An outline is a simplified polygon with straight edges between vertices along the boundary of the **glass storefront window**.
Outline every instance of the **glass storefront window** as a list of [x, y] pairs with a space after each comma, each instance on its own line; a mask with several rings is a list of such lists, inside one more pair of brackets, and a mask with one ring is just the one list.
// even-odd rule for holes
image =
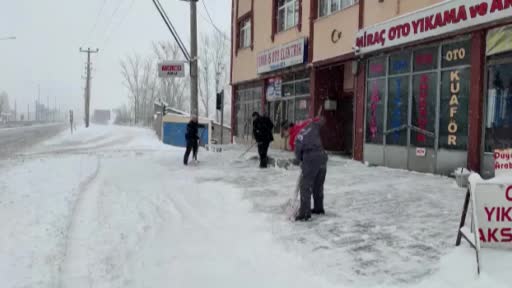
[[438, 65], [438, 51], [439, 49], [437, 45], [433, 47], [428, 47], [416, 50], [413, 55], [413, 68], [414, 72], [417, 72], [436, 69]]
[[[384, 143], [382, 133], [386, 136], [386, 145], [394, 145], [427, 148], [441, 148], [455, 150], [467, 150], [468, 134], [468, 109], [470, 82], [470, 41], [463, 40], [450, 43], [426, 46], [374, 58], [368, 60], [367, 73], [367, 96], [366, 143], [380, 144]], [[383, 102], [387, 115], [383, 117]], [[384, 133], [382, 132], [384, 119], [386, 120]], [[435, 147], [437, 141], [439, 146]]]
[[496, 149], [512, 148], [512, 55], [507, 55], [509, 61], [496, 64], [490, 65], [488, 69], [488, 90], [486, 102], [485, 144], [485, 152], [492, 152]]
[[403, 53], [391, 55], [389, 58], [389, 74], [391, 75], [402, 74], [410, 72], [410, 52], [401, 52]]
[[396, 145], [403, 146], [407, 145], [407, 132], [408, 114], [409, 76], [402, 76], [390, 78], [388, 84], [387, 113], [387, 120], [386, 143], [390, 145]]
[[384, 103], [386, 79], [374, 79], [367, 82], [367, 110], [366, 133], [366, 142], [376, 144], [383, 144], [383, 129]]
[[452, 43], [443, 45], [442, 50], [442, 68], [445, 68], [465, 65], [469, 65], [471, 57], [470, 41], [464, 41]]
[[412, 125], [413, 126], [419, 129], [411, 132], [411, 144], [417, 147], [422, 147], [434, 148], [435, 139], [436, 107], [436, 98], [438, 85], [437, 84], [437, 72], [431, 72], [413, 76]]
[[253, 84], [251, 85], [242, 85], [237, 88], [236, 95], [236, 106], [235, 104], [236, 112], [236, 127], [234, 131], [236, 131], [236, 136], [241, 137], [252, 136], [252, 113], [255, 111], [262, 113], [261, 101], [263, 96], [262, 85]]
[[382, 77], [386, 75], [386, 57], [382, 57], [378, 58], [370, 59], [369, 61], [368, 78]]
[[462, 69], [455, 69], [442, 72], [442, 76], [440, 102], [440, 125], [439, 144], [441, 148], [463, 150], [467, 149], [468, 135], [468, 106], [470, 91], [470, 68], [464, 68]]
[[309, 105], [310, 99], [308, 98], [297, 98], [295, 102], [295, 122], [297, 122], [308, 119], [309, 114]]

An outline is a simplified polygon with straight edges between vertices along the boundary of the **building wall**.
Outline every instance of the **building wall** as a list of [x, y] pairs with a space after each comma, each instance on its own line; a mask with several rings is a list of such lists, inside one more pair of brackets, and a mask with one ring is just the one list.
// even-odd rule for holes
[[379, 2], [379, 0], [365, 0], [364, 11], [364, 27], [372, 26], [373, 25], [387, 20], [403, 14], [418, 10], [422, 8], [430, 6], [443, 1], [444, 0], [384, 0], [383, 2]]
[[239, 3], [238, 10], [238, 16], [241, 16], [245, 14], [251, 10], [251, 2], [254, 0], [237, 0], [239, 1], [234, 1]]
[[[352, 48], [356, 34], [358, 30], [359, 3], [348, 8], [335, 13], [315, 20], [314, 27], [314, 56], [313, 60], [314, 62], [331, 58], [346, 54], [352, 52]], [[335, 44], [334, 41], [340, 36], [337, 32], [341, 32], [341, 37]]]
[[[272, 41], [272, 0], [252, 0], [254, 8], [252, 12], [254, 16], [253, 29], [254, 45], [253, 49], [248, 48], [236, 50], [237, 42], [233, 47], [233, 74], [232, 83], [238, 83], [255, 79], [259, 77], [257, 73], [256, 58], [259, 53], [277, 46], [296, 40], [300, 38], [309, 36], [309, 9], [311, 0], [302, 0], [302, 15], [301, 30], [299, 31], [298, 26], [282, 32], [275, 33], [274, 41]], [[240, 5], [236, 8], [239, 11], [250, 11], [251, 0], [235, 0], [235, 5]], [[238, 40], [237, 36], [238, 32], [237, 29], [233, 29], [232, 39]], [[237, 20], [235, 15], [233, 22], [234, 27], [237, 27]], [[246, 10], [248, 5], [250, 10]], [[238, 14], [239, 17], [244, 14]]]

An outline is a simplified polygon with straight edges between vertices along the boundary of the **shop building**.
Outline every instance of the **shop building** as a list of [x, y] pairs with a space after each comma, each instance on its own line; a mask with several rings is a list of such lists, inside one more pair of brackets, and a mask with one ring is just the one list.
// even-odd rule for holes
[[512, 0], [397, 1], [368, 0], [362, 3], [363, 23], [353, 42], [358, 59], [357, 66], [355, 122], [354, 158], [377, 165], [441, 174], [448, 174], [458, 167], [467, 167], [488, 177], [493, 175], [493, 149], [512, 147], [512, 25]]
[[275, 124], [273, 147], [287, 149], [287, 139], [283, 138], [281, 125], [284, 121], [295, 122], [315, 116], [322, 106], [328, 123], [322, 132], [323, 142], [328, 150], [351, 153], [353, 146], [353, 124], [355, 88], [355, 79], [351, 63], [356, 59], [352, 49], [355, 35], [359, 27], [359, 4], [357, 0], [232, 0], [232, 65], [231, 69], [233, 141], [237, 143], [252, 143], [252, 111], [258, 111], [269, 116]]

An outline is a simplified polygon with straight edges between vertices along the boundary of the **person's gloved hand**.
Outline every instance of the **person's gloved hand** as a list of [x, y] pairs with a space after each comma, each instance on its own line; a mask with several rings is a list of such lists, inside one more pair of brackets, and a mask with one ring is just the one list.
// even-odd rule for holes
[[300, 161], [298, 159], [294, 158], [292, 161], [292, 164], [296, 166], [299, 166], [300, 165]]

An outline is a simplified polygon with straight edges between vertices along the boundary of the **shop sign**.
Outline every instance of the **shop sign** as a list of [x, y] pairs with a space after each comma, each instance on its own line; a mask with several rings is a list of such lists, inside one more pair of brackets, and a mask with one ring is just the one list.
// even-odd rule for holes
[[269, 101], [274, 100], [278, 98], [282, 97], [282, 78], [280, 77], [275, 77], [267, 80], [266, 97], [268, 102]]
[[257, 73], [259, 74], [277, 70], [288, 67], [304, 63], [306, 56], [306, 41], [305, 37], [300, 39], [265, 51], [258, 54], [257, 59]]
[[416, 156], [419, 157], [425, 157], [426, 155], [426, 150], [427, 152], [426, 148], [416, 148]]
[[158, 76], [161, 78], [184, 77], [185, 75], [185, 61], [164, 61], [166, 62], [159, 63], [158, 66]]
[[382, 49], [403, 45], [408, 43], [462, 30], [479, 25], [488, 24], [511, 17], [512, 13], [512, 0], [481, 0], [475, 1], [457, 0], [443, 2], [426, 9], [421, 10], [415, 13], [404, 15], [359, 31], [356, 36], [356, 54], [363, 54]]
[[489, 183], [483, 182], [476, 185], [475, 191], [473, 191], [474, 209], [478, 230], [478, 237], [480, 241], [480, 247], [485, 248], [491, 248], [512, 249], [512, 183], [498, 183], [495, 181]]
[[512, 175], [512, 149], [509, 149], [499, 150], [498, 149], [494, 151], [495, 170], [495, 174], [496, 176], [505, 175]]

